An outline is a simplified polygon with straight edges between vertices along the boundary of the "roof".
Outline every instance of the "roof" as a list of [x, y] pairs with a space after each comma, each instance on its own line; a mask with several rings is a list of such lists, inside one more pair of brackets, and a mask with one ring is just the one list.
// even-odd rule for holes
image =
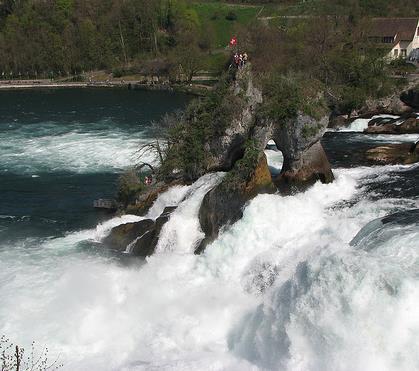
[[401, 41], [412, 41], [415, 36], [419, 18], [372, 18], [371, 28], [368, 34], [373, 37], [395, 37], [395, 43]]

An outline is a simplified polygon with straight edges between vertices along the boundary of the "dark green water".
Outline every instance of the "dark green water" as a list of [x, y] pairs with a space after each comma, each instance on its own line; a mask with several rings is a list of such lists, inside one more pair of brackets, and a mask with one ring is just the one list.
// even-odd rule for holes
[[115, 191], [118, 174], [136, 160], [134, 154], [137, 147], [159, 133], [154, 133], [151, 124], [164, 114], [183, 107], [190, 97], [175, 93], [103, 89], [56, 89], [0, 92], [0, 240], [9, 241], [17, 238], [59, 236], [66, 232], [93, 227], [106, 216], [92, 209], [93, 200], [100, 197], [112, 197]]

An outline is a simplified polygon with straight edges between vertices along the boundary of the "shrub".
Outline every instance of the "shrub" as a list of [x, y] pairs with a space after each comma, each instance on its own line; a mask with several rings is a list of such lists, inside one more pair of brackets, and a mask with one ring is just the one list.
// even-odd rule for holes
[[58, 358], [53, 362], [48, 362], [48, 348], [44, 348], [38, 355], [35, 348], [35, 342], [32, 342], [30, 352], [28, 355], [24, 348], [11, 342], [6, 336], [2, 335], [0, 338], [0, 366], [2, 371], [11, 371], [26, 370], [37, 371], [56, 370], [64, 366], [58, 363]]
[[266, 76], [262, 81], [263, 87], [264, 101], [260, 109], [263, 116], [275, 120], [285, 120], [296, 117], [299, 111], [316, 119], [319, 119], [326, 114], [327, 110], [326, 104], [322, 95], [323, 86], [319, 81], [307, 79], [300, 75], [296, 74], [292, 74], [284, 75], [277, 72], [273, 72]]
[[390, 67], [393, 73], [397, 75], [403, 75], [408, 73], [415, 72], [416, 68], [414, 64], [408, 62], [404, 59], [403, 58], [399, 58], [394, 60], [390, 62]]
[[221, 15], [220, 11], [216, 11], [211, 15], [210, 19], [212, 20], [216, 20], [220, 18], [221, 16]]
[[300, 88], [294, 79], [275, 73], [265, 77], [263, 84], [264, 102], [261, 109], [264, 115], [270, 119], [279, 120], [283, 120], [297, 116], [298, 111], [301, 107], [303, 102], [301, 94]]
[[193, 101], [189, 104], [181, 118], [179, 118], [177, 124], [171, 126], [168, 131], [166, 153], [160, 169], [160, 176], [164, 178], [172, 176], [173, 172], [180, 172], [185, 180], [190, 181], [196, 179], [204, 173], [208, 167], [208, 161], [211, 155], [206, 148], [206, 144], [212, 139], [223, 135], [230, 122], [235, 116], [242, 109], [243, 101], [240, 97], [234, 95], [230, 88], [231, 83], [234, 78], [234, 72], [228, 72], [222, 77], [217, 85], [215, 90], [204, 97]]
[[225, 18], [227, 19], [225, 20], [233, 21], [237, 20], [237, 16], [235, 12], [231, 11], [229, 11]]
[[112, 70], [112, 74], [114, 78], [119, 78], [123, 76], [124, 76], [124, 71], [120, 68], [115, 68]]
[[225, 189], [230, 191], [235, 189], [239, 189], [242, 185], [250, 180], [258, 164], [260, 151], [255, 141], [253, 140], [248, 140], [245, 145], [243, 157], [235, 163], [234, 168], [227, 174], [222, 183], [222, 184]]
[[118, 192], [117, 196], [119, 201], [123, 202], [125, 206], [134, 201], [136, 196], [146, 188], [144, 184], [134, 169], [130, 169], [121, 175], [118, 181]]
[[341, 99], [339, 103], [339, 111], [349, 114], [354, 110], [359, 109], [364, 104], [367, 97], [366, 93], [363, 89], [356, 87], [346, 86], [341, 89]]

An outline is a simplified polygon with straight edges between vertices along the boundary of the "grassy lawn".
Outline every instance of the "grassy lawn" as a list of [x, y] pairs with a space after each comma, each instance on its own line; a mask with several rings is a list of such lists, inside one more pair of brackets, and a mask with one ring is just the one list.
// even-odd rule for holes
[[[231, 38], [235, 33], [238, 26], [244, 26], [255, 20], [262, 7], [263, 6], [235, 5], [225, 4], [217, 2], [196, 2], [191, 5], [198, 15], [201, 21], [202, 27], [211, 27], [214, 33], [216, 42], [215, 43], [215, 48], [222, 48], [226, 46]], [[229, 20], [226, 18], [230, 12], [231, 16], [234, 14], [236, 18], [233, 20]]]
[[206, 56], [203, 62], [203, 69], [207, 70], [209, 72], [214, 74], [218, 74], [222, 72], [225, 68], [225, 66], [228, 62], [230, 58], [230, 54], [227, 52], [222, 51], [218, 51], [213, 53]]

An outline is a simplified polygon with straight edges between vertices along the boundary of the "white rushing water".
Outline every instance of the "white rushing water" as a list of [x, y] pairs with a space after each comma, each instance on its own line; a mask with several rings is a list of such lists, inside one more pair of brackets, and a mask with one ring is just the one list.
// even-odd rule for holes
[[[20, 125], [10, 124], [10, 129], [0, 133], [0, 169], [21, 174], [42, 172], [67, 171], [77, 173], [83, 173], [102, 172], [120, 170], [128, 167], [136, 161], [136, 152], [142, 144], [146, 144], [150, 140], [141, 131], [134, 133], [118, 129], [117, 125], [111, 129], [112, 123], [108, 119], [102, 122], [87, 124], [73, 124], [61, 125], [55, 122], [48, 122], [37, 125]], [[151, 162], [154, 156], [150, 154], [141, 160]]]
[[282, 152], [278, 150], [274, 141], [270, 140], [267, 144], [267, 147], [264, 152], [266, 157], [269, 169], [272, 175], [278, 175], [281, 171], [283, 166], [283, 162], [284, 160]]
[[133, 215], [106, 222], [95, 229], [70, 234], [64, 237], [20, 242], [10, 248], [0, 248], [0, 333], [13, 334], [15, 342], [27, 345], [35, 339], [39, 346], [48, 345], [52, 358], [59, 354], [65, 370], [320, 370], [419, 370], [419, 301], [419, 274], [418, 229], [400, 227], [387, 242], [368, 249], [350, 245], [351, 240], [369, 221], [396, 211], [419, 208], [418, 199], [389, 199], [370, 200], [365, 193], [365, 187], [372, 182], [385, 182], [389, 171], [404, 171], [413, 167], [386, 166], [335, 170], [337, 180], [330, 185], [317, 184], [305, 192], [294, 196], [259, 195], [245, 208], [243, 218], [224, 233], [200, 256], [193, 255], [191, 248], [201, 236], [197, 222], [197, 211], [204, 192], [218, 181], [219, 175], [206, 176], [190, 187], [180, 187], [160, 196], [148, 216], [157, 217], [168, 202], [180, 205], [164, 229], [158, 253], [147, 259], [147, 264], [125, 265], [112, 258], [98, 255], [83, 247], [83, 241], [102, 239], [113, 226], [138, 219]]
[[384, 114], [380, 115], [376, 115], [369, 118], [359, 118], [355, 120], [347, 127], [339, 128], [335, 130], [330, 130], [332, 131], [353, 132], [362, 132], [366, 129], [368, 128], [368, 123], [372, 120], [378, 118], [392, 118], [394, 119], [400, 117], [393, 115]]

